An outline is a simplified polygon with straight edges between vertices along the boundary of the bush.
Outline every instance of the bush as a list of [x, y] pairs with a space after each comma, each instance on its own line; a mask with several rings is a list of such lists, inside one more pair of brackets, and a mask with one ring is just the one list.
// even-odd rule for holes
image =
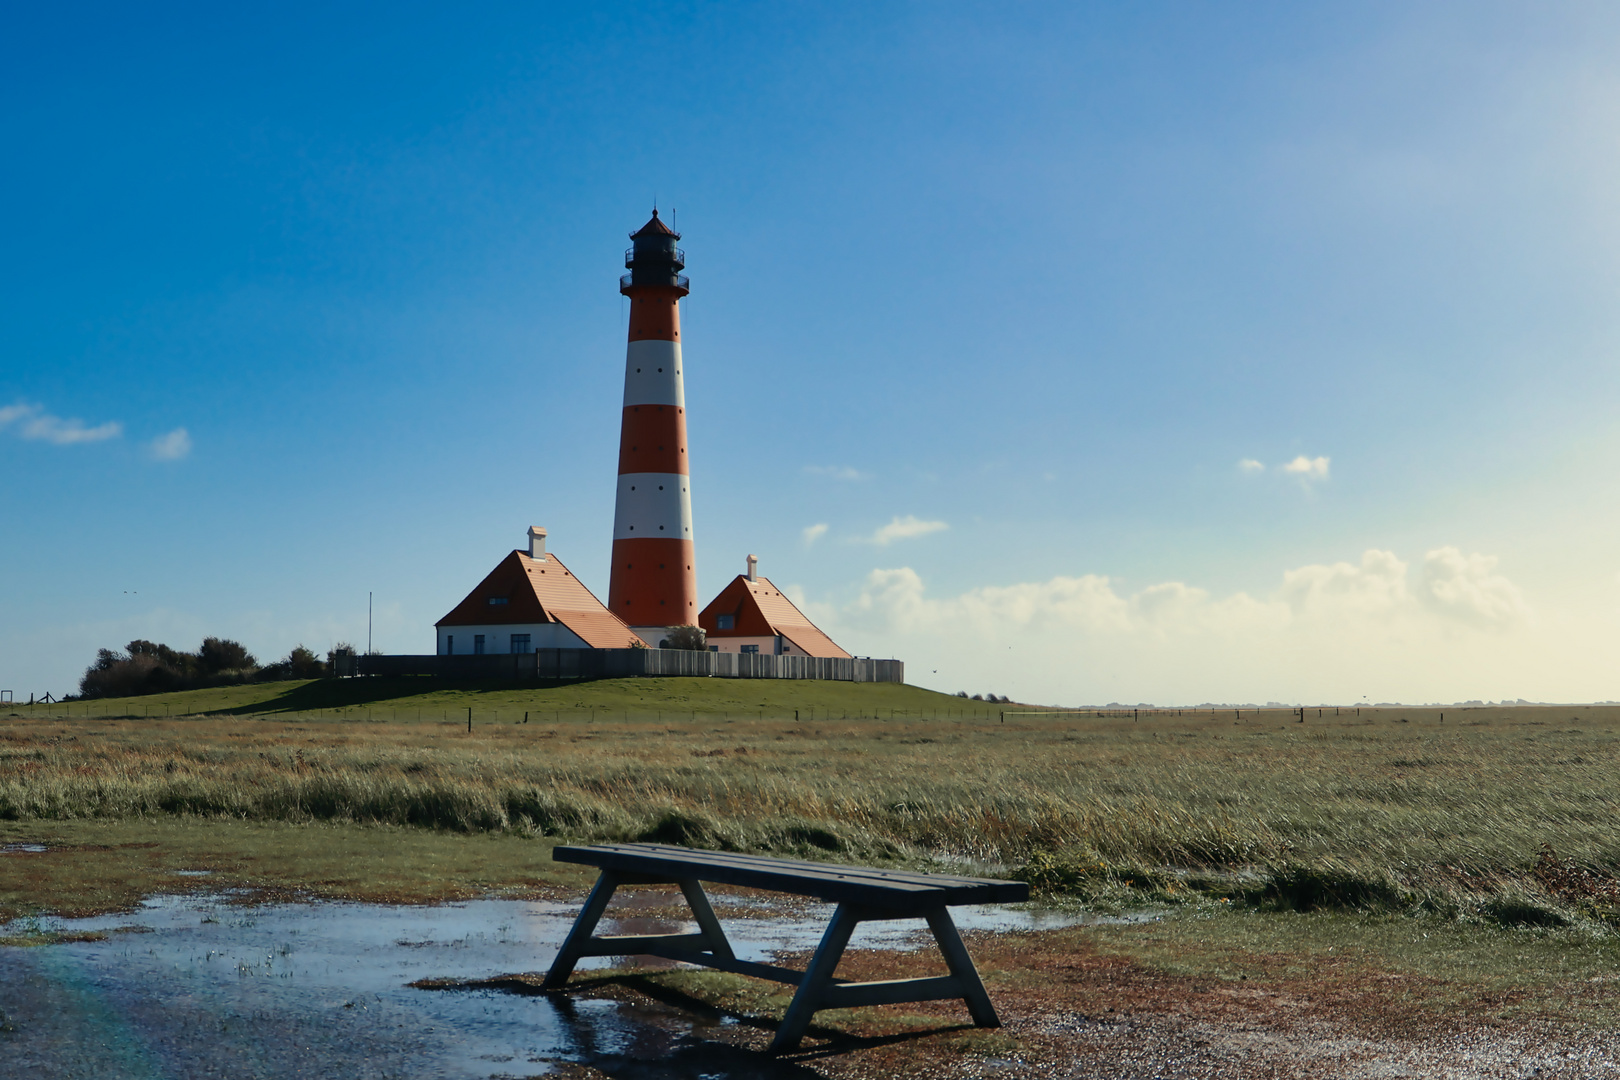
[[316, 653], [301, 644], [292, 649], [285, 658], [260, 670], [258, 677], [264, 681], [295, 679], [311, 679], [324, 677], [328, 672], [328, 665]]
[[1289, 864], [1273, 870], [1267, 883], [1260, 889], [1251, 892], [1248, 899], [1273, 907], [1304, 912], [1320, 910], [1395, 910], [1403, 905], [1403, 896], [1394, 883], [1382, 875], [1361, 873], [1338, 865], [1311, 865]]
[[198, 664], [206, 674], [216, 674], [227, 671], [257, 670], [259, 666], [255, 658], [239, 643], [233, 640], [209, 637], [203, 640], [197, 655]]
[[95, 660], [86, 670], [80, 681], [80, 697], [93, 698], [134, 696], [275, 679], [314, 678], [325, 676], [327, 667], [313, 651], [300, 644], [282, 660], [262, 668], [254, 656], [236, 640], [210, 636], [204, 639], [196, 652], [186, 652], [143, 639], [132, 640], [123, 651], [101, 648]]
[[707, 651], [706, 634], [702, 628], [695, 626], [680, 626], [669, 628], [665, 647], [676, 650], [693, 651]]

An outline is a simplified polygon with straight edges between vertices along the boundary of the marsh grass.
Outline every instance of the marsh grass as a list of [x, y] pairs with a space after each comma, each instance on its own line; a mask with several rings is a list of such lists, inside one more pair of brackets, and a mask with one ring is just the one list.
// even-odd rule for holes
[[[1448, 718], [1409, 709], [1295, 721], [1280, 713], [1101, 718], [1070, 715], [794, 722], [766, 703], [726, 718], [612, 711], [601, 703], [597, 721], [556, 708], [563, 720], [487, 720], [468, 735], [460, 718], [388, 723], [270, 716], [141, 721], [12, 719], [0, 733], [0, 818], [17, 822], [82, 819], [220, 818], [281, 822], [356, 822], [467, 833], [505, 833], [584, 840], [655, 840], [701, 847], [1017, 873], [1040, 889], [1102, 902], [1186, 901], [1291, 910], [1418, 911], [1506, 926], [1607, 925], [1620, 916], [1620, 839], [1614, 828], [1620, 797], [1620, 709], [1447, 710]], [[670, 695], [685, 680], [641, 680]], [[855, 711], [883, 717], [876, 694]]]

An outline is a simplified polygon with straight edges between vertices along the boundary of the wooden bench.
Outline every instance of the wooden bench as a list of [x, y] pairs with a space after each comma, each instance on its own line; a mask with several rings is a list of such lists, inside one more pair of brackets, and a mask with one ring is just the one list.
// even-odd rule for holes
[[[1030, 897], [1026, 883], [874, 869], [690, 849], [669, 845], [636, 843], [556, 847], [555, 860], [598, 867], [602, 872], [545, 979], [545, 988], [562, 988], [580, 959], [589, 956], [649, 955], [797, 985], [797, 989], [769, 1050], [783, 1052], [798, 1046], [815, 1012], [823, 1009], [961, 998], [978, 1027], [998, 1027], [1000, 1022], [947, 909], [954, 905], [1020, 902]], [[720, 883], [812, 897], [838, 905], [806, 971], [736, 958], [700, 882]], [[947, 976], [855, 983], [833, 977], [856, 925], [864, 920], [926, 919], [951, 974]], [[592, 936], [597, 924], [619, 885], [678, 884], [700, 929], [691, 934]]]

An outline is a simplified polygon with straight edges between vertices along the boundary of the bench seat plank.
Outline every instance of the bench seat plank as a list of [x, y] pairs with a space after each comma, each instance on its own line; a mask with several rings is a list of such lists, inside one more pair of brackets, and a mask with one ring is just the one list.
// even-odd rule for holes
[[970, 904], [1022, 902], [1029, 899], [1029, 886], [1022, 882], [864, 868], [811, 861], [787, 860], [653, 844], [558, 846], [553, 853], [554, 859], [629, 874], [663, 876], [671, 880], [690, 879], [804, 895], [831, 902], [916, 911], [934, 907]]

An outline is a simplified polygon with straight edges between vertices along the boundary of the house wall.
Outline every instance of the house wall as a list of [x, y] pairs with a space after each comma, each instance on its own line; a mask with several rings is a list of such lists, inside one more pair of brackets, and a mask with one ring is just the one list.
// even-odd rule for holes
[[437, 626], [437, 655], [450, 655], [449, 639], [453, 638], [453, 655], [473, 655], [475, 635], [483, 634], [485, 638], [485, 654], [510, 654], [511, 634], [530, 634], [529, 651], [545, 648], [589, 648], [588, 644], [559, 622], [530, 624], [468, 625]]
[[743, 646], [749, 645], [756, 646], [760, 655], [786, 655], [803, 656], [808, 654], [796, 648], [785, 637], [771, 636], [717, 636], [711, 633], [706, 640], [712, 651], [731, 653], [740, 653]]

